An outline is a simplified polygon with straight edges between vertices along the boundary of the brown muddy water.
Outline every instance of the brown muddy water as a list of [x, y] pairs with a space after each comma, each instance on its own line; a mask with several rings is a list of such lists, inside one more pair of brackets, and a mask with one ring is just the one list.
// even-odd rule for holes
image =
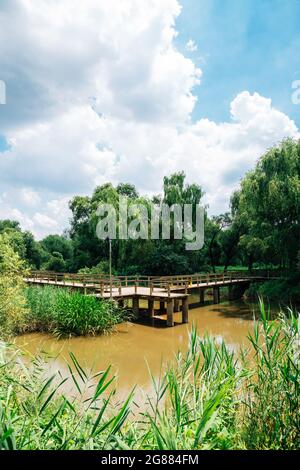
[[197, 308], [191, 309], [189, 313], [189, 325], [181, 324], [181, 313], [175, 314], [176, 327], [166, 328], [160, 322], [155, 326], [126, 323], [119, 325], [115, 333], [96, 337], [82, 337], [63, 340], [58, 340], [48, 335], [36, 333], [23, 335], [15, 339], [15, 344], [31, 357], [46, 352], [50, 357], [48, 363], [49, 373], [59, 370], [64, 376], [68, 375], [67, 363], [71, 363], [69, 353], [73, 353], [84, 368], [96, 372], [104, 370], [110, 365], [112, 366], [112, 373], [116, 375], [117, 397], [121, 400], [125, 398], [136, 385], [135, 401], [142, 406], [146, 399], [146, 395], [151, 393], [151, 381], [148, 367], [157, 379], [163, 366], [171, 361], [177, 351], [185, 351], [188, 346], [188, 334], [193, 324], [197, 327], [198, 333], [202, 337], [206, 332], [220, 340], [224, 339], [229, 347], [235, 350], [248, 344], [247, 335], [253, 328], [253, 313], [258, 307], [241, 301], [235, 302], [224, 302], [218, 305], [212, 305], [208, 300], [205, 305]]

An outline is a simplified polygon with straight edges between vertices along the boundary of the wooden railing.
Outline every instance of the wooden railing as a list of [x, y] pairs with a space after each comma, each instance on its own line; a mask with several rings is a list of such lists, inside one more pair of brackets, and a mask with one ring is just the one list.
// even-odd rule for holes
[[144, 287], [150, 288], [150, 295], [163, 291], [170, 295], [172, 291], [181, 290], [188, 294], [188, 289], [195, 287], [201, 287], [226, 284], [236, 281], [255, 279], [261, 280], [279, 276], [278, 271], [256, 270], [251, 272], [247, 271], [232, 271], [220, 273], [202, 273], [190, 275], [160, 276], [112, 276], [111, 279], [108, 275], [60, 273], [45, 271], [31, 271], [26, 281], [33, 282], [70, 287], [76, 287], [98, 293], [102, 295], [109, 293], [113, 293], [121, 296], [124, 292], [123, 288], [130, 287], [134, 288], [134, 293], [138, 293], [139, 288]]

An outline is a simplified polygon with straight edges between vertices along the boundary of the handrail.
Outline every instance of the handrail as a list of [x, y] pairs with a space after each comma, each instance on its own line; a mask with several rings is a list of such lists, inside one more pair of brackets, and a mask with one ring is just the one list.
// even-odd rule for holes
[[184, 289], [186, 294], [189, 288], [210, 285], [215, 283], [220, 285], [233, 280], [269, 278], [278, 275], [278, 271], [262, 270], [257, 269], [251, 272], [238, 270], [219, 273], [199, 273], [186, 275], [164, 276], [112, 276], [112, 278], [105, 274], [65, 273], [60, 273], [48, 271], [31, 271], [25, 280], [42, 281], [47, 284], [62, 285], [66, 287], [77, 287], [96, 291], [101, 293], [102, 297], [106, 293], [111, 293], [116, 292], [122, 296], [122, 287], [132, 287], [136, 295], [138, 292], [138, 288], [145, 287], [150, 288], [151, 294], [161, 291], [167, 292], [169, 297], [172, 290]]

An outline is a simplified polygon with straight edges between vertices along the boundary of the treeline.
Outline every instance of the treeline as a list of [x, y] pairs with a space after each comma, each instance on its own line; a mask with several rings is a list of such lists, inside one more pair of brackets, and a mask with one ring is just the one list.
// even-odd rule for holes
[[[221, 268], [226, 270], [233, 265], [251, 269], [264, 266], [279, 267], [294, 273], [299, 272], [300, 256], [300, 234], [299, 221], [300, 199], [300, 142], [288, 139], [268, 151], [261, 157], [252, 171], [248, 172], [241, 181], [239, 189], [232, 195], [230, 212], [212, 217], [205, 213], [205, 245], [200, 251], [185, 251], [185, 240], [175, 240], [173, 235], [170, 240], [113, 240], [112, 247], [113, 271], [117, 274], [138, 274], [159, 275], [213, 271]], [[99, 240], [96, 234], [96, 227], [99, 219], [96, 212], [100, 203], [110, 203], [117, 209], [120, 195], [127, 196], [130, 204], [144, 204], [150, 208], [150, 204], [202, 204], [204, 193], [203, 188], [196, 184], [185, 184], [185, 174], [181, 172], [163, 178], [163, 193], [154, 197], [140, 196], [133, 185], [124, 183], [114, 186], [110, 183], [97, 187], [91, 197], [76, 196], [69, 203], [72, 214], [69, 229], [62, 235], [50, 235], [40, 241], [36, 241], [31, 233], [22, 231], [18, 221], [4, 220], [0, 222], [0, 234], [6, 233], [13, 247], [31, 268], [50, 270], [61, 272], [76, 272], [83, 270], [107, 273], [108, 269], [108, 242]]]

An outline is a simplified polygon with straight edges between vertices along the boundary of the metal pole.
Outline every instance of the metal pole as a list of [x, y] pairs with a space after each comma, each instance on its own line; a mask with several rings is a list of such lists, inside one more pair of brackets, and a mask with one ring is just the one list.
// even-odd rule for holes
[[110, 284], [110, 297], [112, 300], [112, 241], [113, 240], [109, 239], [109, 266]]

